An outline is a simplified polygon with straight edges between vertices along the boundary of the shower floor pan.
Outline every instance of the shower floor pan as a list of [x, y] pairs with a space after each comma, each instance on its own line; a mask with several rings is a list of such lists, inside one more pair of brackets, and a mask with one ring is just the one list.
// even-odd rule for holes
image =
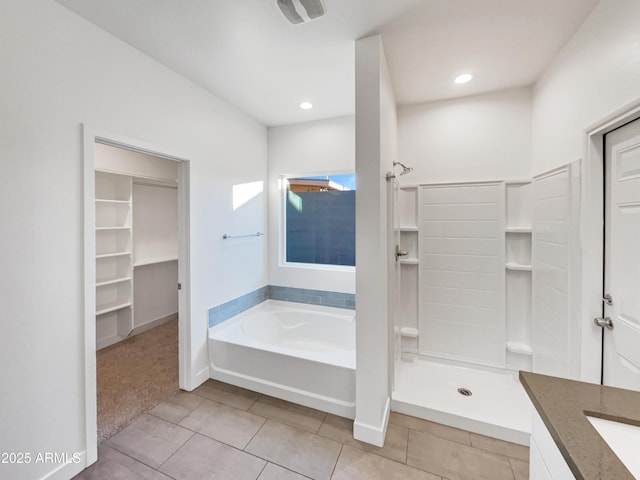
[[399, 361], [396, 370], [396, 375], [391, 407], [393, 411], [409, 415], [523, 445], [528, 445], [531, 432], [532, 406], [524, 390], [517, 379], [517, 372], [490, 370], [446, 363], [442, 361], [417, 357], [412, 361]]

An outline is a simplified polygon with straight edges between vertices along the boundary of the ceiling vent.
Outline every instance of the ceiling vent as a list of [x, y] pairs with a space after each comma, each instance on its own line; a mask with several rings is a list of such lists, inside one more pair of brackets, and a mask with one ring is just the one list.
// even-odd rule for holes
[[313, 20], [322, 16], [325, 14], [325, 7], [322, 0], [277, 0], [277, 4], [284, 15], [292, 24], [298, 24]]

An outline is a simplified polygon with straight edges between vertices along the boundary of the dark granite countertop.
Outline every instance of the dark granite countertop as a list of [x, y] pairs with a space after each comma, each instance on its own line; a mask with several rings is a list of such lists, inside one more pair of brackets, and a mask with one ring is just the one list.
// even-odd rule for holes
[[522, 384], [572, 472], [578, 480], [634, 480], [633, 476], [613, 452], [587, 419], [587, 415], [629, 424], [640, 426], [640, 392], [638, 392], [520, 371], [520, 379]]

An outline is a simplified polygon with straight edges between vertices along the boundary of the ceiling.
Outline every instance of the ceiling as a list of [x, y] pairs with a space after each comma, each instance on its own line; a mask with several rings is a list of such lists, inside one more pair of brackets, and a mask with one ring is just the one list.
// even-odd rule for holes
[[[426, 102], [533, 84], [556, 54], [569, 39], [599, 0], [325, 0], [327, 15], [311, 22], [295, 25], [289, 23], [272, 0], [56, 0], [69, 9], [237, 107], [268, 127], [354, 114], [354, 40], [376, 33], [382, 34], [388, 64], [398, 104]], [[453, 85], [453, 78], [461, 72], [472, 72], [476, 77], [466, 85]], [[314, 109], [304, 111], [298, 107], [301, 101], [312, 101]]]

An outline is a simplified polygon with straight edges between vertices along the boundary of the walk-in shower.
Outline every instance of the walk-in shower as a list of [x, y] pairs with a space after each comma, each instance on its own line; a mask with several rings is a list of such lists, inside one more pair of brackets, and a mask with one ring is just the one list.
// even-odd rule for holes
[[[485, 182], [427, 185], [400, 185], [394, 174], [389, 177], [388, 197], [392, 203], [395, 256], [395, 284], [393, 306], [394, 356], [392, 410], [521, 444], [528, 444], [530, 416], [529, 402], [517, 379], [517, 368], [507, 350], [510, 343], [527, 344], [531, 341], [523, 335], [529, 321], [524, 309], [515, 313], [508, 307], [514, 287], [530, 279], [531, 271], [524, 268], [531, 258], [506, 258], [513, 247], [506, 221], [506, 182]], [[507, 275], [510, 262], [521, 268]], [[527, 234], [518, 224], [517, 238]], [[411, 170], [398, 162], [403, 169], [399, 176]], [[517, 303], [524, 307], [527, 303], [517, 298]]]

